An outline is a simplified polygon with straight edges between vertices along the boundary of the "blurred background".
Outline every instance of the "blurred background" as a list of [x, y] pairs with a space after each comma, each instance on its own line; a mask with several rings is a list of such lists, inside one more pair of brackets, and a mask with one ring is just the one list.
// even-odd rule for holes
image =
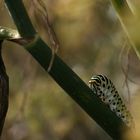
[[[58, 55], [80, 76], [83, 81], [87, 84], [91, 76], [97, 74], [105, 74], [112, 80], [121, 95], [132, 112], [135, 120], [139, 120], [140, 115], [136, 109], [138, 105], [140, 87], [139, 89], [140, 79], [139, 73], [140, 69], [140, 63], [134, 51], [130, 45], [113, 8], [109, 0], [44, 0], [45, 5], [47, 8], [50, 21], [54, 29], [61, 46], [58, 51]], [[2, 140], [94, 140], [112, 140], [109, 136], [70, 98], [42, 68], [22, 47], [14, 43], [6, 41], [5, 40], [3, 50], [3, 56], [10, 82], [10, 98], [9, 96], [10, 103], [3, 133]], [[24, 0], [24, 3], [36, 29], [44, 41], [48, 42], [48, 38], [47, 31], [44, 30], [44, 27], [40, 17], [36, 18], [33, 15], [32, 5], [31, 1]], [[17, 29], [16, 28], [6, 8], [3, 3], [0, 3], [0, 25]]]

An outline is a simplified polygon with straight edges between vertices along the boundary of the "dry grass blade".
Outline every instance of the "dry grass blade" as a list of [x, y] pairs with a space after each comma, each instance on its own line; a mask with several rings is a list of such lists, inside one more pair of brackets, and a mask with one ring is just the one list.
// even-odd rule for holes
[[58, 40], [55, 32], [49, 20], [47, 9], [45, 6], [44, 2], [41, 0], [32, 0], [32, 2], [34, 9], [34, 13], [35, 15], [39, 15], [41, 19], [43, 22], [45, 29], [47, 32], [49, 37], [51, 49], [52, 49], [52, 59], [51, 57], [50, 63], [48, 68], [48, 72], [50, 71], [53, 64], [53, 62], [55, 57], [55, 53], [57, 53], [57, 51], [60, 45], [59, 46], [59, 42]]
[[[128, 39], [126, 39], [123, 45], [122, 50], [120, 54], [121, 68], [125, 78], [124, 80], [124, 84], [122, 85], [126, 85], [128, 97], [128, 101], [126, 101], [130, 104], [128, 105], [131, 105], [131, 95], [129, 85], [129, 81], [135, 84], [138, 84], [136, 82], [129, 77], [130, 68], [131, 68], [129, 63], [130, 59], [130, 50], [133, 49], [129, 47], [127, 43], [128, 43]], [[124, 53], [126, 54], [126, 64], [124, 64], [122, 63], [123, 59]]]
[[122, 50], [120, 54], [121, 67], [122, 71], [124, 74], [125, 79], [124, 80], [124, 84], [122, 85], [126, 85], [128, 96], [128, 101], [127, 101], [129, 104], [130, 106], [131, 103], [130, 90], [129, 86], [128, 81], [131, 81], [131, 78], [130, 80], [128, 76], [129, 72], [129, 61], [128, 63], [129, 59], [129, 52], [130, 48], [127, 49], [127, 58], [126, 62], [127, 60], [126, 69], [124, 66], [122, 62], [123, 57], [122, 59], [123, 53], [124, 52], [126, 47], [127, 47], [127, 41], [129, 40], [126, 39], [123, 45]]

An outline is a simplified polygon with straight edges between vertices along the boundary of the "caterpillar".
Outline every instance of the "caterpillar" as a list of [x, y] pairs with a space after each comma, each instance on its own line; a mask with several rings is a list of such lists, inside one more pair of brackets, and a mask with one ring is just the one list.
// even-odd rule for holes
[[115, 112], [115, 113], [118, 117], [122, 119], [122, 120], [128, 127], [132, 127], [134, 125], [133, 118], [129, 111], [125, 105], [125, 104], [119, 94], [114, 85], [110, 79], [103, 75], [98, 75], [91, 77], [91, 78], [89, 82], [89, 86], [94, 92], [101, 100], [103, 102], [108, 105], [111, 111]]

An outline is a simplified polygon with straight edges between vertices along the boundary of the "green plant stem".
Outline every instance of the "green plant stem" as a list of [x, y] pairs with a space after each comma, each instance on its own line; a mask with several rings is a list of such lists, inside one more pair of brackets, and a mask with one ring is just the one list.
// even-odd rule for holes
[[[5, 0], [6, 3], [10, 12], [12, 15], [14, 22], [15, 22], [19, 32], [22, 37], [33, 37], [36, 33], [36, 32], [33, 27], [32, 23], [30, 21], [29, 16], [28, 16], [25, 8], [22, 7], [24, 6], [21, 7], [21, 3], [23, 5], [23, 3], [21, 1], [23, 0]], [[21, 9], [19, 8], [23, 8]]]
[[[99, 100], [99, 99], [89, 88], [72, 70], [56, 55], [55, 56], [54, 62], [51, 69], [49, 73], [51, 76], [69, 95], [70, 96], [90, 115], [91, 119], [92, 118], [115, 140], [121, 140], [122, 138], [122, 129], [121, 131], [122, 126], [127, 129], [127, 127], [112, 111]], [[31, 25], [29, 18], [26, 17], [27, 15], [24, 7], [21, 1], [22, 0], [5, 0], [6, 3], [12, 16], [14, 21], [17, 26], [19, 33], [25, 37], [27, 35], [30, 30], [34, 31], [30, 34], [32, 37], [32, 34], [35, 35], [35, 33], [34, 29], [29, 29], [30, 28], [34, 28]], [[44, 43], [38, 35], [36, 35], [36, 37], [33, 41], [33, 42], [23, 47], [39, 62], [39, 64], [47, 71], [51, 58], [52, 53], [50, 48]], [[21, 20], [22, 24], [18, 24]], [[22, 30], [26, 27], [26, 31]], [[77, 115], [77, 117], [81, 117], [79, 116]], [[27, 22], [28, 24], [25, 23]]]
[[[55, 56], [55, 59], [52, 67], [49, 73], [52, 77], [66, 92], [67, 93], [90, 115], [91, 119], [92, 117], [110, 136], [114, 139], [121, 140], [121, 126], [122, 126], [126, 127], [120, 119], [111, 111], [110, 111], [108, 107], [104, 105], [94, 93], [89, 88], [73, 71], [57, 56]], [[39, 37], [34, 43], [35, 44], [31, 44], [28, 46], [26, 46], [26, 48], [36, 60], [40, 63], [43, 68], [47, 71], [51, 57], [51, 51], [46, 45]]]

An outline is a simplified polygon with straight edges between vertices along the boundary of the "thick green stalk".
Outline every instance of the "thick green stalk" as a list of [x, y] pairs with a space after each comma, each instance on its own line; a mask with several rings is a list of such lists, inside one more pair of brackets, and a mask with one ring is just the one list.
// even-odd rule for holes
[[[8, 0], [5, 0], [6, 3], [10, 12], [12, 15], [14, 22], [15, 22], [19, 32], [21, 33], [19, 34], [23, 37], [33, 37], [36, 32], [35, 31], [31, 22], [30, 21], [29, 16], [27, 14], [26, 10], [22, 5], [21, 7], [21, 2], [23, 6], [23, 3], [21, 1], [23, 0], [15, 0], [17, 1], [11, 0], [12, 1]], [[20, 9], [21, 8], [23, 9]]]

